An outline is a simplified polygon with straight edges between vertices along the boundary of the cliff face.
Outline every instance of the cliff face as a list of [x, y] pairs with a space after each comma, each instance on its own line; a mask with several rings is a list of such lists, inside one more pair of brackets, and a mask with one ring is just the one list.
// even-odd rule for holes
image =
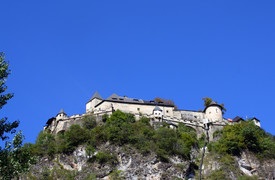
[[[22, 177], [22, 179], [26, 179], [30, 177], [35, 177], [39, 179], [47, 178], [60, 179], [71, 177], [74, 179], [120, 179], [118, 178], [127, 179], [182, 179], [185, 177], [190, 165], [189, 161], [187, 161], [175, 156], [169, 158], [169, 162], [161, 162], [156, 155], [152, 153], [145, 155], [140, 154], [134, 149], [130, 147], [120, 147], [111, 145], [107, 143], [99, 147], [98, 151], [94, 152], [93, 155], [88, 156], [85, 148], [81, 146], [76, 149], [72, 154], [68, 155], [60, 154], [51, 159], [44, 157], [39, 159], [38, 163], [31, 168], [30, 172]], [[105, 160], [103, 158], [99, 161], [92, 159], [101, 152], [109, 152], [115, 159], [110, 158]]]
[[204, 159], [204, 163], [202, 169], [202, 173], [204, 177], [207, 177], [207, 179], [215, 179], [218, 177], [228, 179], [236, 180], [242, 177], [246, 177], [246, 179], [271, 179], [271, 180], [275, 178], [275, 160], [273, 159], [260, 160], [252, 153], [248, 151], [243, 151], [240, 156], [234, 156], [226, 155], [222, 156], [217, 154], [207, 153]]
[[[187, 160], [174, 156], [170, 157], [168, 162], [161, 162], [154, 153], [143, 155], [135, 150], [135, 149], [128, 146], [119, 147], [106, 143], [98, 148], [98, 150], [89, 155], [85, 147], [79, 146], [73, 153], [68, 155], [62, 154], [55, 155], [53, 158], [41, 157], [37, 164], [33, 166], [28, 174], [22, 175], [21, 179], [153, 179], [194, 179], [199, 177], [199, 169], [198, 171], [201, 151], [193, 149], [192, 152], [191, 160]], [[245, 177], [248, 179], [270, 179], [275, 178], [274, 174], [275, 166], [275, 160], [260, 161], [252, 154], [244, 151], [240, 157], [229, 156], [221, 157], [217, 155], [206, 152], [202, 169], [202, 177], [205, 179], [215, 179], [219, 178], [228, 179], [237, 179], [241, 177]], [[101, 153], [104, 152], [105, 156]]]

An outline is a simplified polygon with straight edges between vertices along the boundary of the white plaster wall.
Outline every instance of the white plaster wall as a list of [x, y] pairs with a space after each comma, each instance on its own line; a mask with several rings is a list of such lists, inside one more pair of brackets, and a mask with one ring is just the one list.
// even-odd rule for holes
[[207, 108], [205, 112], [205, 118], [209, 119], [210, 122], [214, 122], [221, 121], [223, 120], [222, 113], [222, 111], [220, 107], [218, 106], [211, 106]]
[[101, 102], [102, 100], [95, 98], [93, 100], [88, 102], [86, 105], [86, 113], [91, 112], [94, 110], [95, 106]]
[[163, 115], [163, 112], [159, 110], [156, 110], [152, 113], [155, 113], [152, 115], [156, 118], [157, 118], [161, 119]]
[[[97, 107], [94, 109], [95, 114], [104, 112], [105, 111], [111, 111], [113, 105], [114, 110], [116, 110], [118, 109], [124, 112], [130, 113], [133, 114], [141, 114], [149, 117], [150, 116], [153, 114], [153, 110], [155, 107], [155, 105], [151, 105], [133, 104], [128, 104], [124, 103], [112, 102], [105, 101]], [[162, 111], [164, 116], [169, 116], [173, 117], [173, 107], [165, 107], [159, 106]]]

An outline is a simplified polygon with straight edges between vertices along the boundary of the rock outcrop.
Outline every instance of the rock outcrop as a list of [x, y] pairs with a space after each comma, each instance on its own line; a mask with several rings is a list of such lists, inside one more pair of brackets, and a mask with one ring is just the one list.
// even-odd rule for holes
[[[92, 155], [88, 155], [84, 146], [79, 146], [71, 155], [61, 154], [57, 155], [53, 158], [48, 158], [44, 157], [39, 159], [38, 163], [31, 168], [30, 173], [22, 176], [21, 179], [30, 179], [30, 177], [40, 179], [46, 179], [50, 177], [54, 179], [101, 179], [105, 180], [122, 178], [134, 180], [143, 179], [149, 180], [164, 179], [194, 179], [198, 177], [199, 171], [198, 167], [201, 153], [200, 151], [194, 149], [192, 152], [192, 159], [190, 160], [183, 159], [177, 156], [169, 157], [169, 162], [163, 162], [158, 159], [156, 154], [152, 153], [144, 155], [142, 154], [132, 147], [126, 146], [121, 147], [105, 143], [98, 148]], [[260, 161], [256, 156], [249, 152], [242, 152], [241, 156], [237, 157], [230, 156], [224, 157], [206, 151], [205, 157], [202, 169], [202, 177], [206, 179], [210, 178], [213, 172], [221, 172], [226, 178], [236, 180], [241, 176], [254, 176], [259, 179], [275, 179], [275, 160], [270, 160]], [[110, 162], [101, 163], [91, 160], [100, 152], [109, 152], [116, 158], [116, 162]]]

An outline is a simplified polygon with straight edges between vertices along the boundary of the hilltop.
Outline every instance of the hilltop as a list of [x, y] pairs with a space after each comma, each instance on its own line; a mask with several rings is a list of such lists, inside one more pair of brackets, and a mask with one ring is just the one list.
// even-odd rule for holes
[[105, 115], [99, 122], [95, 115], [80, 116], [79, 124], [73, 124], [66, 130], [56, 134], [46, 130], [40, 133], [35, 144], [29, 146], [32, 153], [38, 157], [37, 164], [32, 167], [29, 173], [22, 175], [22, 179], [133, 179], [174, 179], [199, 178], [201, 173], [202, 178], [207, 179], [269, 179], [274, 178], [275, 160], [275, 141], [273, 136], [265, 132], [251, 121], [241, 121], [232, 125], [228, 124], [222, 129], [213, 133], [213, 140], [209, 142], [206, 135], [197, 136], [196, 130], [181, 123], [178, 124], [177, 128], [171, 129], [169, 124], [165, 122], [161, 122], [158, 126], [151, 126], [149, 118], [145, 117], [135, 118], [135, 115], [117, 110], [110, 115]]

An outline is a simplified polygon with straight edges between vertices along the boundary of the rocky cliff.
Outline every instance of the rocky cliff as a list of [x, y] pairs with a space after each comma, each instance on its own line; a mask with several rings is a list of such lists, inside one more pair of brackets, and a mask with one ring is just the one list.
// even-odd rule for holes
[[[92, 155], [88, 155], [88, 154], [83, 146], [79, 146], [72, 154], [58, 154], [51, 158], [47, 157], [41, 157], [36, 165], [33, 166], [28, 174], [22, 175], [21, 179], [106, 179], [146, 179], [150, 180], [161, 179], [199, 179], [199, 165], [201, 150], [192, 150], [193, 155], [191, 160], [185, 160], [177, 156], [173, 156], [169, 157], [169, 161], [165, 162], [160, 161], [156, 154], [152, 153], [145, 155], [140, 153], [133, 148], [128, 146], [121, 147], [108, 144], [101, 145]], [[230, 156], [223, 157], [206, 151], [206, 153], [202, 168], [202, 179], [217, 179], [221, 178], [226, 179], [275, 179], [275, 160], [270, 160], [260, 161], [256, 156], [249, 152], [243, 152], [240, 157]], [[101, 152], [110, 153], [109, 158], [97, 160], [95, 159], [96, 155]]]

